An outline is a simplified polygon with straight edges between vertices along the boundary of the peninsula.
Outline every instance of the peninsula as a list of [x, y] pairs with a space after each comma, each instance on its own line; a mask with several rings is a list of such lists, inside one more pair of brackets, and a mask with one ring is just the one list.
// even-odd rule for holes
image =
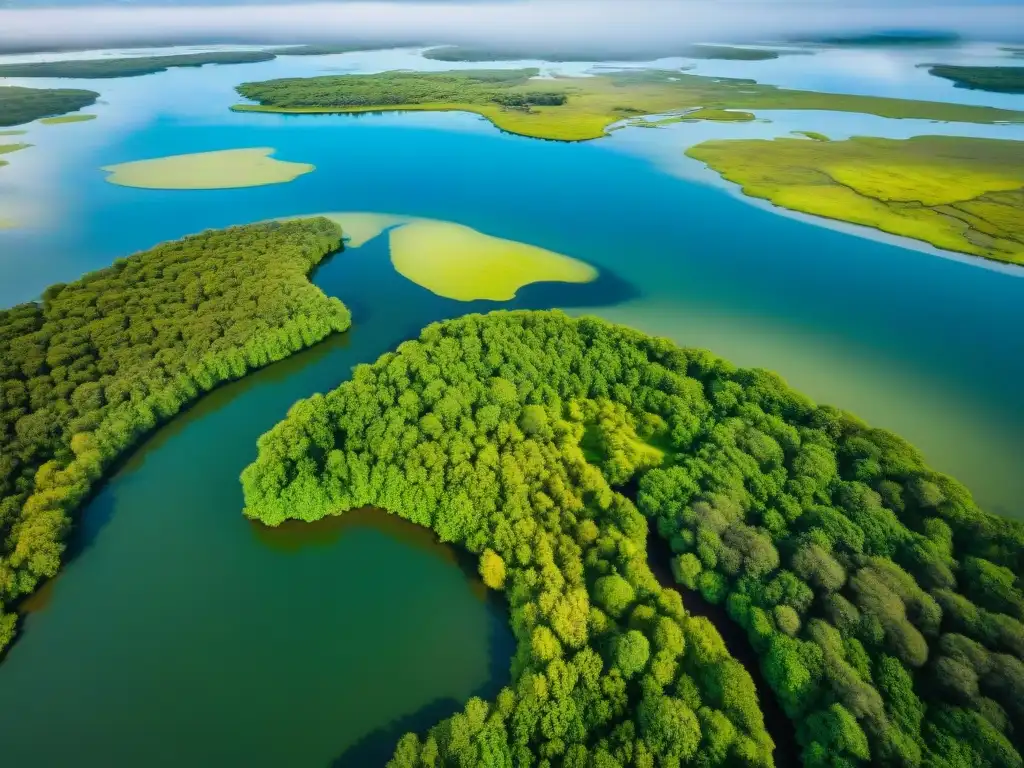
[[0, 86], [0, 126], [12, 126], [30, 122], [42, 118], [58, 116], [93, 105], [100, 94], [92, 91], [73, 89], [40, 89], [15, 86]]
[[336, 299], [327, 297], [306, 278], [316, 264], [341, 247], [342, 231], [335, 223], [320, 218], [214, 230], [157, 246], [68, 284], [56, 284], [47, 289], [40, 300], [0, 311], [0, 391], [0, 542], [0, 652], [14, 637], [18, 602], [57, 573], [75, 512], [109, 467], [148, 434], [202, 394], [219, 385], [289, 355], [350, 326], [349, 311]]
[[460, 110], [480, 114], [504, 131], [531, 137], [569, 141], [589, 140], [604, 136], [609, 126], [625, 118], [704, 107], [720, 118], [720, 110], [788, 109], [793, 110], [824, 110], [870, 114], [886, 117], [978, 123], [1024, 122], [1024, 112], [958, 104], [781, 89], [749, 80], [714, 78], [669, 71], [645, 70], [614, 72], [591, 77], [538, 79], [539, 69], [479, 70], [430, 73], [416, 72], [390, 72], [368, 75], [334, 75], [243, 83], [237, 89], [240, 95], [258, 103], [235, 105], [235, 111], [292, 113], [345, 113], [404, 110]]
[[1017, 94], [1024, 93], [1024, 66], [973, 66], [931, 65], [928, 70], [929, 74], [953, 81], [957, 87], [992, 92]]
[[707, 164], [728, 180], [741, 185], [744, 194], [765, 199], [784, 208], [861, 225], [927, 242], [939, 248], [1011, 263], [1024, 264], [1024, 142], [945, 136], [923, 136], [904, 140], [857, 137], [844, 141], [780, 138], [773, 140], [713, 140], [691, 147], [685, 154]]
[[274, 527], [289, 519], [308, 522], [373, 505], [430, 529], [476, 556], [483, 583], [507, 596], [517, 648], [510, 683], [491, 702], [473, 697], [459, 713], [423, 733], [400, 738], [389, 766], [539, 764], [543, 758], [572, 766], [633, 765], [771, 766], [774, 752], [752, 680], [707, 620], [687, 613], [678, 592], [661, 586], [647, 563], [648, 521], [673, 550], [676, 581], [718, 605], [745, 631], [772, 692], [795, 727], [805, 766], [940, 765], [956, 768], [1022, 765], [1020, 736], [1010, 724], [1024, 721], [1024, 598], [1018, 577], [1024, 555], [1024, 525], [982, 512], [958, 482], [929, 468], [915, 449], [898, 437], [796, 393], [768, 371], [739, 369], [704, 350], [689, 349], [590, 317], [573, 320], [560, 312], [497, 312], [433, 324], [332, 391], [294, 404], [285, 420], [259, 439], [257, 460], [242, 473], [246, 516]]

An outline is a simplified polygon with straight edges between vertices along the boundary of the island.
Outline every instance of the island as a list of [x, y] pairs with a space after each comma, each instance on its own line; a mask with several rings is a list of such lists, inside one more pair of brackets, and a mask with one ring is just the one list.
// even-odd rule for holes
[[929, 74], [953, 81], [956, 87], [992, 92], [1017, 94], [1024, 93], [1024, 67], [1002, 66], [967, 66], [945, 65], [923, 65], [928, 67]]
[[270, 156], [276, 151], [272, 148], [240, 148], [234, 149], [177, 155], [105, 166], [101, 170], [108, 172], [107, 181], [115, 185], [153, 189], [199, 190], [204, 189], [232, 189], [290, 182], [300, 176], [315, 171], [315, 165], [278, 160]]
[[52, 125], [83, 122], [87, 122], [96, 118], [96, 114], [84, 113], [72, 114], [54, 117], [42, 118], [39, 122], [46, 125]]
[[237, 87], [238, 94], [257, 103], [232, 106], [235, 111], [299, 114], [423, 110], [427, 111], [458, 110], [480, 114], [504, 131], [531, 137], [568, 141], [589, 140], [605, 136], [609, 126], [626, 118], [700, 108], [712, 110], [752, 110], [765, 109], [824, 110], [871, 114], [888, 117], [979, 123], [1024, 122], [1024, 112], [967, 105], [782, 89], [750, 80], [707, 77], [672, 71], [636, 70], [613, 72], [591, 77], [537, 78], [537, 68], [508, 70], [480, 70], [437, 72], [389, 72], [367, 75], [333, 75], [243, 83]]
[[806, 52], [797, 50], [777, 50], [706, 44], [657, 48], [592, 49], [575, 51], [562, 49], [557, 51], [531, 47], [509, 48], [492, 48], [461, 46], [441, 46], [428, 49], [422, 55], [428, 59], [450, 62], [486, 62], [536, 60], [555, 62], [626, 61], [651, 61], [666, 57], [751, 61], [768, 60], [778, 58], [780, 54], [797, 54]]
[[42, 62], [0, 64], [0, 77], [12, 77], [23, 78], [46, 77], [88, 79], [131, 77], [146, 75], [166, 71], [171, 68], [186, 67], [198, 67], [210, 64], [222, 65], [263, 62], [275, 59], [275, 54], [268, 51], [215, 51], [203, 53], [111, 58], [76, 59]]
[[[312, 521], [373, 505], [423, 526], [475, 556], [484, 584], [506, 595], [517, 644], [511, 683], [490, 701], [472, 698], [461, 712], [421, 734], [403, 735], [388, 766], [557, 764], [574, 766], [635, 765], [770, 766], [773, 748], [750, 675], [727, 651], [715, 627], [685, 610], [687, 596], [698, 592], [744, 630], [773, 694], [794, 726], [806, 766], [1021, 766], [1022, 736], [1011, 724], [1024, 721], [1024, 600], [1018, 576], [1024, 563], [1024, 525], [980, 511], [963, 485], [929, 468], [911, 445], [836, 408], [815, 405], [768, 371], [740, 369], [704, 350], [686, 348], [590, 317], [574, 319], [559, 312], [517, 311], [468, 316], [430, 326], [332, 391], [294, 404], [285, 420], [259, 439], [257, 459], [242, 474], [246, 517], [274, 527], [287, 520]], [[661, 586], [647, 563], [649, 525], [671, 549], [680, 592]]]
[[536, 246], [487, 235], [469, 227], [449, 222], [425, 220], [416, 220], [392, 230], [389, 236], [392, 262], [400, 274], [438, 295], [461, 301], [484, 299], [495, 301], [508, 301], [525, 285], [547, 281], [573, 283], [591, 282], [597, 278], [597, 270], [583, 262]]
[[525, 286], [540, 282], [591, 283], [598, 278], [600, 272], [588, 263], [536, 246], [483, 233], [471, 227], [453, 222], [406, 215], [374, 212], [328, 212], [315, 214], [338, 224], [345, 233], [346, 247], [357, 248], [387, 231], [390, 258], [395, 270], [405, 278], [437, 295], [458, 301], [509, 301]]
[[960, 137], [922, 136], [904, 140], [858, 137], [843, 141], [810, 141], [793, 138], [707, 141], [690, 148], [685, 154], [708, 165], [728, 180], [740, 185], [745, 195], [761, 198], [788, 209], [879, 229], [888, 233], [924, 241], [940, 248], [1009, 263], [1024, 264], [1024, 142]]
[[0, 652], [14, 639], [19, 602], [57, 572], [75, 513], [111, 466], [149, 433], [207, 391], [349, 328], [350, 314], [339, 300], [327, 297], [306, 278], [323, 258], [341, 248], [342, 229], [324, 218], [283, 223], [258, 224], [211, 231], [156, 246], [68, 284], [56, 284], [47, 289], [39, 300], [0, 311], [0, 474], [0, 622]]
[[75, 89], [40, 89], [15, 86], [0, 86], [0, 127], [20, 125], [42, 118], [57, 116], [93, 105], [100, 94], [92, 91]]

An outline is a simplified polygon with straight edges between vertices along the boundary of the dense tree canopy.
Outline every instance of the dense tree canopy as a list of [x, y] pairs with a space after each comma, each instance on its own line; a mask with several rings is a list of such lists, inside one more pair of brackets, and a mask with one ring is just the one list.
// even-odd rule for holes
[[289, 517], [309, 521], [366, 505], [381, 506], [479, 554], [485, 583], [508, 594], [517, 646], [512, 685], [489, 704], [477, 699], [423, 736], [407, 735], [398, 744], [392, 766], [481, 765], [767, 765], [772, 757], [751, 681], [707, 622], [685, 614], [676, 593], [659, 588], [646, 563], [646, 521], [623, 492], [637, 487], [637, 503], [675, 550], [678, 581], [720, 604], [746, 629], [773, 691], [796, 724], [806, 766], [1020, 766], [1024, 712], [1024, 601], [1017, 576], [1024, 564], [1024, 531], [1019, 524], [981, 512], [958, 483], [929, 469], [910, 445], [833, 408], [816, 406], [766, 371], [738, 369], [704, 351], [687, 349], [591, 318], [573, 320], [558, 312], [502, 312], [432, 325], [334, 391], [295, 404], [287, 419], [260, 439], [258, 460], [243, 473], [247, 515], [274, 526]]
[[16, 77], [21, 78], [44, 77], [77, 78], [84, 79], [130, 77], [162, 72], [170, 68], [183, 67], [197, 67], [209, 64], [236, 64], [268, 61], [275, 58], [275, 53], [264, 51], [212, 51], [203, 53], [113, 58], [100, 58], [0, 64], [0, 77]]
[[92, 91], [75, 89], [40, 89], [15, 86], [0, 86], [0, 126], [11, 126], [29, 122], [40, 118], [60, 115], [93, 105], [100, 94]]
[[0, 651], [11, 640], [16, 616], [2, 612], [58, 570], [70, 513], [79, 505], [106, 467], [142, 436], [206, 390], [312, 344], [349, 326], [349, 311], [336, 299], [326, 297], [305, 276], [325, 255], [341, 247], [341, 228], [321, 217], [280, 224], [260, 224], [201, 233], [122, 259], [73, 283], [50, 286], [39, 301], [0, 311]]

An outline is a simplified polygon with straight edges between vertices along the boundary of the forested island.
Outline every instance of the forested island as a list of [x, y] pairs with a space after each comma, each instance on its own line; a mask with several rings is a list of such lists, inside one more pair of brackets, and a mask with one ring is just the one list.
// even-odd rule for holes
[[215, 51], [202, 53], [114, 58], [103, 58], [0, 64], [0, 77], [16, 77], [20, 78], [51, 77], [89, 79], [131, 77], [163, 72], [171, 68], [182, 67], [198, 67], [210, 64], [237, 64], [263, 62], [276, 58], [274, 53], [267, 51]]
[[983, 513], [959, 483], [926, 467], [918, 451], [896, 436], [794, 392], [769, 371], [739, 369], [703, 350], [689, 349], [593, 318], [572, 319], [559, 312], [498, 312], [433, 324], [332, 391], [295, 404], [284, 421], [259, 440], [257, 460], [242, 473], [247, 516], [274, 527], [287, 519], [312, 521], [372, 504], [424, 526], [477, 556], [484, 583], [507, 594], [517, 646], [510, 685], [488, 703], [474, 697], [461, 712], [424, 733], [401, 738], [389, 766], [556, 764], [568, 766], [772, 765], [772, 751], [752, 683], [708, 621], [687, 614], [677, 592], [661, 588], [646, 563], [647, 518], [674, 550], [677, 581], [719, 605], [746, 631], [772, 690], [794, 724], [806, 767], [887, 765], [974, 768], [1020, 767], [1024, 735], [1012, 725], [1024, 721], [1024, 597], [1017, 575], [1024, 566], [1024, 525]]
[[[617, 61], [648, 61], [669, 57], [680, 57], [703, 59], [759, 61], [778, 58], [780, 52], [775, 50], [706, 44], [656, 49], [610, 49], [604, 50], [588, 49], [576, 51], [563, 49], [553, 50], [526, 47], [514, 48], [491, 48], [460, 46], [442, 46], [428, 49], [422, 55], [428, 59], [451, 62], [481, 62], [535, 60], [558, 62]], [[797, 51], [783, 51], [783, 53], [800, 53]]]
[[326, 296], [306, 279], [309, 272], [327, 255], [341, 248], [342, 229], [324, 218], [236, 227], [190, 236], [131, 256], [71, 283], [48, 287], [40, 300], [0, 312], [0, 554], [0, 652], [14, 637], [17, 602], [57, 572], [74, 514], [108, 467], [143, 437], [206, 391], [348, 328], [351, 316], [341, 301]]
[[57, 116], [93, 105], [100, 94], [92, 91], [75, 89], [39, 89], [16, 86], [0, 86], [0, 126], [12, 126], [30, 122], [40, 118]]
[[236, 111], [295, 113], [347, 113], [390, 110], [458, 110], [479, 113], [504, 131], [532, 137], [569, 141], [588, 140], [605, 136], [607, 127], [625, 118], [701, 107], [718, 111], [728, 109], [750, 110], [767, 109], [824, 110], [870, 114], [893, 118], [909, 118], [979, 123], [1024, 122], [1024, 112], [966, 105], [782, 89], [750, 80], [705, 77], [670, 71], [636, 70], [609, 73], [591, 77], [536, 79], [537, 68], [512, 70], [476, 70], [441, 72], [388, 72], [366, 75], [333, 75], [242, 83], [236, 89], [240, 95], [258, 103], [234, 105]]
[[686, 154], [706, 164], [730, 181], [740, 184], [745, 195], [767, 199], [776, 205], [793, 210], [871, 227], [896, 235], [921, 240], [944, 249], [1009, 263], [1024, 264], [1024, 142], [963, 137], [921, 136], [905, 140], [859, 137], [838, 141], [780, 138], [772, 140], [711, 140], [689, 148]]
[[953, 81], [956, 87], [1000, 93], [1024, 93], [1024, 67], [1000, 66], [968, 66], [946, 65], [929, 65], [929, 74]]

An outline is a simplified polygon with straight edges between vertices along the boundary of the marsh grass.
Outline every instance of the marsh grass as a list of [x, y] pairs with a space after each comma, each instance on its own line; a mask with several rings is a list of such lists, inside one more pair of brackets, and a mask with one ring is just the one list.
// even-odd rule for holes
[[276, 151], [272, 148], [245, 148], [179, 155], [130, 162], [103, 167], [110, 175], [106, 179], [109, 183], [131, 187], [188, 190], [241, 188], [289, 182], [302, 175], [316, 170], [314, 165], [278, 160], [270, 156]]
[[707, 141], [685, 152], [741, 186], [744, 193], [792, 210], [871, 227], [893, 234], [925, 241], [939, 248], [1024, 265], [1024, 142], [958, 137], [922, 136], [904, 140], [856, 137], [843, 141], [808, 141], [794, 138]]

